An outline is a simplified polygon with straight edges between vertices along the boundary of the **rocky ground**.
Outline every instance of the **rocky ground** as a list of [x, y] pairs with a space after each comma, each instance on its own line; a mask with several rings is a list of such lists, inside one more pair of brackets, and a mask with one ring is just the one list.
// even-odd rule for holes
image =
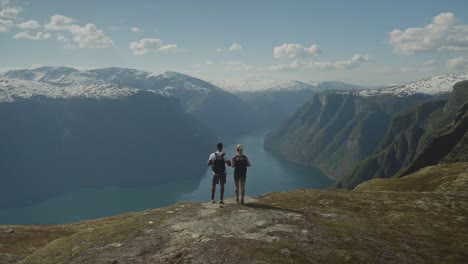
[[207, 203], [179, 203], [168, 207], [65, 225], [47, 226], [0, 226], [0, 263], [211, 263], [465, 263], [468, 258], [468, 191], [460, 190], [454, 192], [372, 191], [364, 189], [360, 191], [332, 190], [300, 190], [288, 192], [266, 194], [260, 197], [248, 198], [245, 205], [239, 205], [229, 198], [224, 205]]

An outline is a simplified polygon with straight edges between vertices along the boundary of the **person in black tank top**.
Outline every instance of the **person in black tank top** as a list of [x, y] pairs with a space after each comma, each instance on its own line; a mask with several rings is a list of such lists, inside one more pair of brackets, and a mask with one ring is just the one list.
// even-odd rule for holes
[[237, 153], [232, 159], [232, 163], [231, 161], [232, 166], [234, 169], [234, 180], [235, 186], [236, 202], [239, 203], [239, 182], [240, 182], [241, 188], [241, 197], [240, 204], [244, 204], [245, 187], [247, 168], [251, 166], [251, 164], [247, 156], [243, 155], [243, 149], [242, 145], [238, 144], [236, 148]]

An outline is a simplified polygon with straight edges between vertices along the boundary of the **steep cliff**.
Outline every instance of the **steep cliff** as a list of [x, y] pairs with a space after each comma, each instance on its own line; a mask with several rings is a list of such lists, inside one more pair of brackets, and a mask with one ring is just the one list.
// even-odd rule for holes
[[303, 164], [316, 166], [323, 170], [326, 174], [335, 179], [341, 179], [361, 160], [374, 152], [387, 131], [391, 118], [396, 112], [415, 103], [427, 100], [432, 97], [417, 94], [404, 97], [385, 95], [368, 97], [337, 93], [323, 93], [315, 96], [284, 122], [280, 127], [269, 134], [265, 139], [265, 147], [270, 150], [281, 155], [290, 160]]
[[429, 102], [414, 106], [399, 113], [393, 118], [388, 131], [374, 154], [360, 162], [354, 167], [351, 173], [339, 182], [338, 186], [345, 188], [353, 188], [360, 183], [373, 178], [388, 178], [394, 176], [403, 176], [414, 172], [421, 168], [443, 162], [448, 163], [468, 160], [467, 146], [468, 116], [468, 82], [461, 82], [454, 85], [454, 90], [449, 99]]

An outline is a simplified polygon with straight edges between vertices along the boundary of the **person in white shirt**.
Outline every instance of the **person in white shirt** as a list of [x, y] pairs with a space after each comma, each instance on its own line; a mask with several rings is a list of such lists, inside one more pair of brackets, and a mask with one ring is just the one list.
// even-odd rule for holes
[[224, 186], [226, 182], [226, 164], [231, 167], [231, 162], [228, 156], [222, 151], [223, 145], [221, 142], [217, 144], [217, 151], [211, 154], [208, 160], [208, 166], [212, 166], [213, 173], [211, 193], [211, 203], [215, 203], [214, 197], [215, 195], [216, 186], [219, 182], [220, 186], [220, 199], [219, 203], [222, 204], [224, 203], [223, 199], [224, 193]]

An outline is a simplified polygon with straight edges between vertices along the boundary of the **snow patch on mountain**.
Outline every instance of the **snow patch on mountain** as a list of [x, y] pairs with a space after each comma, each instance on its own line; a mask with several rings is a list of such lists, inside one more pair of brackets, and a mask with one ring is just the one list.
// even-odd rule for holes
[[0, 101], [11, 101], [15, 98], [27, 98], [38, 95], [56, 98], [76, 97], [113, 98], [127, 96], [142, 90], [146, 90], [165, 95], [178, 95], [185, 94], [189, 96], [192, 94], [208, 94], [212, 92], [223, 92], [221, 89], [207, 82], [184, 74], [169, 71], [161, 74], [157, 74], [133, 69], [115, 68], [109, 68], [86, 70], [79, 70], [68, 67], [42, 67], [34, 69], [26, 69], [12, 70], [0, 73]]
[[455, 74], [440, 75], [409, 83], [404, 85], [386, 88], [377, 90], [373, 89], [349, 92], [340, 92], [343, 94], [351, 94], [368, 97], [370, 96], [391, 95], [395, 95], [401, 97], [415, 94], [438, 95], [447, 94], [452, 92], [454, 84], [461, 81], [468, 80], [468, 73], [459, 73]]
[[[11, 102], [18, 98], [30, 98], [36, 96], [44, 96], [52, 98], [74, 98], [78, 97], [83, 98], [105, 98], [114, 99], [129, 96], [136, 93], [142, 89], [123, 87], [112, 84], [71, 85], [67, 86], [57, 86], [42, 82], [33, 80], [22, 80], [16, 79], [0, 78], [0, 102]], [[161, 91], [149, 91], [162, 95], [168, 95]]]

